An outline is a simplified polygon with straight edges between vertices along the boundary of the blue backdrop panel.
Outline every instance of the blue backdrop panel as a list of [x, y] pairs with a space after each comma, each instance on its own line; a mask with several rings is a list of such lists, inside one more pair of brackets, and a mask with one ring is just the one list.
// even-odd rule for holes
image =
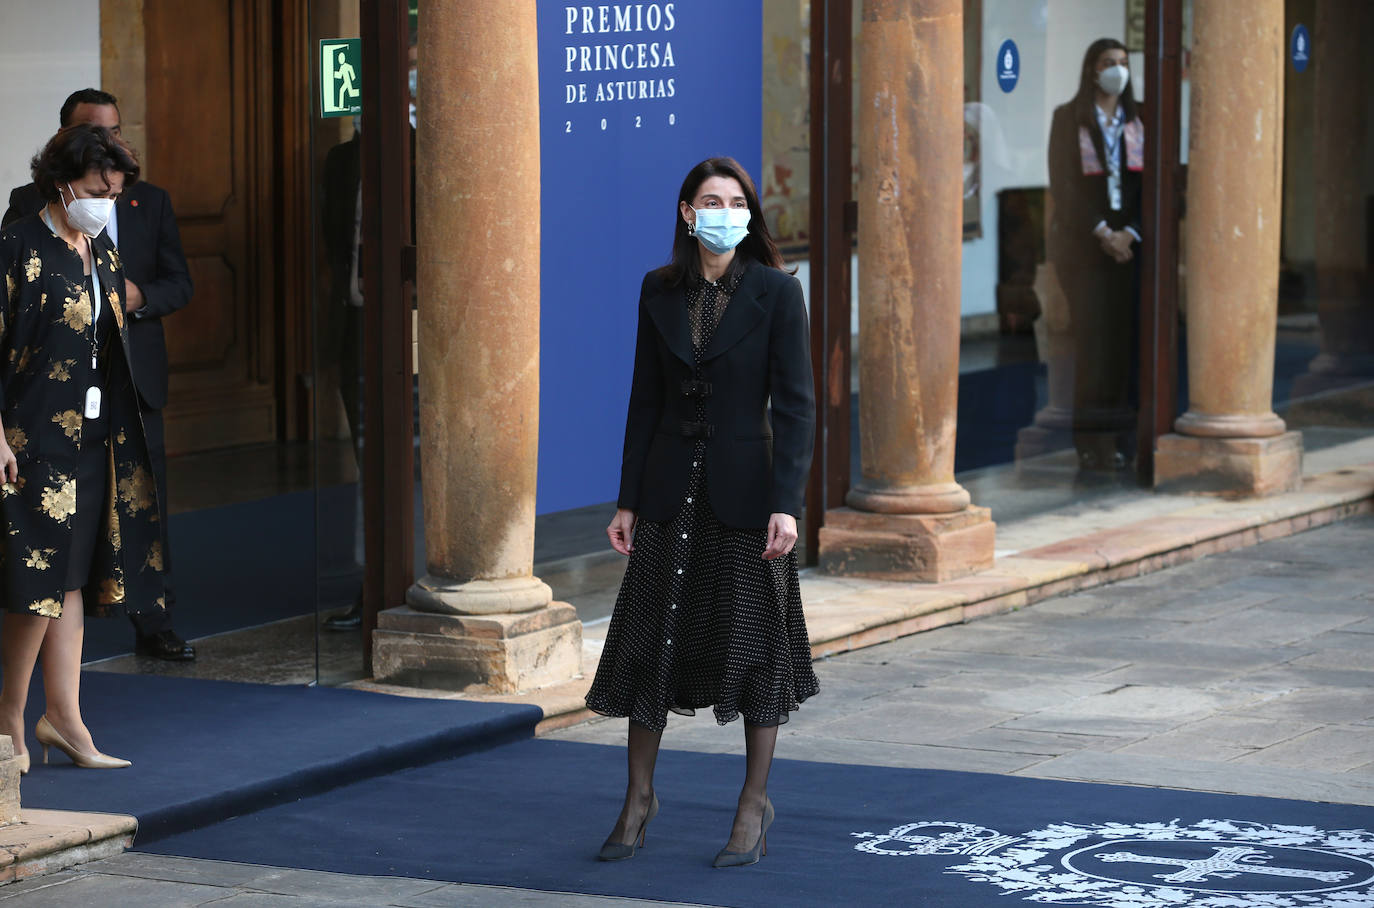
[[538, 512], [547, 513], [607, 501], [616, 497], [636, 326], [638, 294], [643, 273], [669, 259], [677, 193], [687, 171], [700, 160], [714, 155], [733, 155], [760, 182], [762, 98], [762, 13], [760, 0], [692, 0], [590, 4], [538, 0], [542, 176], [541, 385]]

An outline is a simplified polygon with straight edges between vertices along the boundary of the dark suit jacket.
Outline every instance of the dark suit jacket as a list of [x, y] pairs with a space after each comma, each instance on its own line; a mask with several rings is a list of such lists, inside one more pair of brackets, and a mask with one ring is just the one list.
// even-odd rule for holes
[[[1100, 243], [1092, 234], [1094, 227], [1104, 220], [1114, 231], [1130, 226], [1139, 233], [1141, 228], [1142, 173], [1126, 168], [1126, 144], [1124, 136], [1117, 149], [1121, 156], [1122, 208], [1116, 211], [1110, 209], [1106, 174], [1085, 175], [1082, 168], [1078, 128], [1073, 101], [1056, 108], [1053, 115], [1048, 153], [1050, 187], [1054, 210], [1047, 251], [1050, 259], [1056, 263], [1078, 267], [1106, 266], [1111, 260], [1102, 252]], [[1105, 163], [1106, 157], [1101, 131], [1094, 120], [1090, 130], [1099, 160]]]
[[[167, 403], [168, 359], [161, 319], [189, 303], [193, 288], [170, 199], [165, 190], [140, 180], [122, 194], [116, 205], [119, 239], [118, 250], [125, 277], [138, 285], [144, 296], [146, 308], [142, 315], [128, 319], [133, 375], [143, 407], [160, 410]], [[31, 183], [13, 190], [1, 226], [6, 226], [21, 217], [39, 212], [45, 204], [35, 185]]]
[[[700, 380], [711, 384], [705, 400], [706, 421], [711, 433], [706, 442], [707, 489], [715, 515], [724, 524], [739, 528], [765, 528], [772, 512], [800, 516], [812, 455], [815, 409], [806, 313], [800, 283], [785, 272], [753, 263], [748, 268], [725, 311], [705, 354]], [[683, 504], [696, 438], [683, 433], [683, 424], [696, 421], [695, 401], [683, 384], [693, 379], [692, 348], [684, 286], [666, 286], [661, 271], [647, 274], [641, 290], [634, 370], [627, 421], [618, 507], [635, 510], [642, 519], [667, 522], [675, 517]]]
[[323, 170], [322, 197], [322, 235], [331, 277], [330, 295], [333, 302], [342, 305], [349, 303], [349, 281], [353, 259], [357, 252], [355, 241], [355, 224], [357, 195], [361, 180], [360, 139], [356, 134], [352, 139], [334, 146], [327, 152]]

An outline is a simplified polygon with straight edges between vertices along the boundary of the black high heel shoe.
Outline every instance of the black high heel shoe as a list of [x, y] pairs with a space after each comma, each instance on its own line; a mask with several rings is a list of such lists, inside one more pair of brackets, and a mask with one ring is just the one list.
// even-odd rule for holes
[[[634, 857], [636, 850], [643, 847], [648, 823], [655, 818], [660, 805], [654, 792], [649, 809], [639, 829], [638, 836], [631, 839], [631, 844], [625, 844], [608, 840], [601, 848], [598, 856], [599, 860], [608, 862], [625, 860]], [[634, 838], [638, 840], [636, 846]]]
[[713, 862], [713, 867], [717, 868], [752, 865], [759, 862], [761, 856], [766, 855], [766, 833], [768, 828], [774, 820], [775, 815], [771, 800], [765, 798], [765, 802], [761, 825], [760, 835], [753, 848], [745, 852], [732, 852], [724, 848], [718, 853]]

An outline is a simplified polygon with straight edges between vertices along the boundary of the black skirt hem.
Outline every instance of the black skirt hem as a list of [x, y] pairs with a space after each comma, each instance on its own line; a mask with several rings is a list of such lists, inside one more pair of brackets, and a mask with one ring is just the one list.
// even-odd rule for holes
[[749, 718], [749, 710], [734, 708], [722, 715], [716, 703], [696, 703], [691, 705], [667, 704], [659, 723], [654, 725], [636, 719], [634, 708], [625, 708], [602, 703], [593, 703], [590, 697], [584, 701], [589, 710], [607, 718], [623, 718], [631, 720], [653, 731], [661, 731], [666, 729], [668, 712], [687, 717], [694, 717], [698, 709], [712, 709], [717, 725], [724, 727], [742, 718], [746, 724], [761, 727], [775, 727], [787, 724], [790, 720], [789, 713], [799, 710], [802, 704], [819, 693], [818, 687], [805, 693], [797, 693], [794, 704], [779, 710], [779, 716], [776, 722], [758, 722]]

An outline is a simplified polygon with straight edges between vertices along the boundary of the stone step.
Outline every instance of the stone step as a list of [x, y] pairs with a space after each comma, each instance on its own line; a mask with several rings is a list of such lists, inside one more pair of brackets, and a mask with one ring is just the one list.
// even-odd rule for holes
[[18, 820], [0, 828], [0, 883], [8, 883], [58, 871], [79, 864], [117, 855], [131, 847], [138, 823], [134, 816], [39, 809], [22, 809]]

